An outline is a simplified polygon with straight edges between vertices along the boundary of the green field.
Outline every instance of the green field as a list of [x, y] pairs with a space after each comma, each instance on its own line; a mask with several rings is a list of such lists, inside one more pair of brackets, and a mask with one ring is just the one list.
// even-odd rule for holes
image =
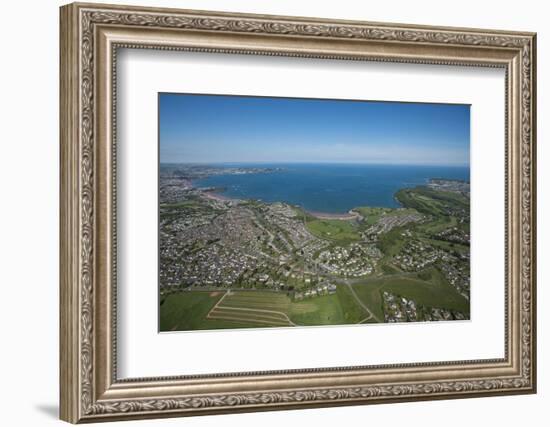
[[381, 264], [379, 267], [379, 268], [383, 274], [392, 274], [401, 273], [402, 271], [392, 264], [382, 263]]
[[358, 323], [368, 317], [368, 313], [363, 309], [346, 286], [338, 286], [335, 294], [312, 297], [299, 301], [294, 301], [284, 293], [264, 291], [233, 291], [227, 294], [225, 292], [187, 291], [166, 296], [160, 307], [160, 331], [219, 329], [257, 327], [274, 327], [352, 324]]
[[354, 290], [357, 295], [361, 300], [377, 318], [382, 320], [384, 319], [384, 315], [381, 292], [382, 284], [375, 282], [370, 282], [363, 284], [357, 284], [353, 285]]
[[437, 240], [426, 238], [420, 238], [420, 240], [431, 245], [432, 246], [440, 248], [450, 252], [454, 251], [458, 253], [468, 253], [470, 250], [469, 246], [463, 245], [459, 243], [455, 243], [441, 240]]
[[419, 212], [438, 217], [443, 216], [448, 216], [446, 210], [450, 207], [454, 209], [462, 209], [469, 210], [470, 203], [468, 198], [460, 194], [443, 191], [438, 191], [425, 187], [417, 187], [412, 189], [403, 189], [398, 191], [395, 196], [398, 201], [404, 206], [408, 208], [414, 208]]
[[[369, 317], [369, 313], [359, 304], [346, 285], [338, 285], [336, 294], [312, 297], [299, 301], [292, 300], [286, 293], [265, 291], [233, 291], [227, 294], [223, 291], [186, 291], [165, 296], [161, 301], [160, 312], [160, 330], [165, 331], [246, 328], [354, 324], [360, 323]], [[366, 307], [380, 320], [384, 319], [382, 292], [387, 291], [400, 296], [412, 299], [421, 305], [459, 311], [469, 316], [469, 302], [447, 283], [439, 271], [433, 268], [419, 273], [401, 273], [359, 281], [352, 285], [357, 296]], [[366, 322], [373, 322], [372, 318]]]
[[386, 257], [391, 257], [399, 253], [401, 249], [405, 244], [406, 240], [401, 234], [402, 230], [399, 228], [395, 228], [384, 234], [380, 236], [378, 243], [379, 249], [383, 252]]
[[382, 215], [390, 213], [395, 209], [387, 208], [383, 208], [363, 206], [363, 207], [354, 208], [353, 210], [357, 212], [364, 217], [364, 223], [367, 225], [374, 225], [379, 220]]
[[165, 331], [195, 329], [200, 329], [202, 321], [213, 306], [216, 304], [223, 294], [223, 292], [204, 292], [192, 292], [193, 296], [190, 297], [191, 292], [187, 292], [171, 294], [162, 298], [160, 302], [160, 330]]
[[383, 318], [382, 299], [382, 291], [388, 291], [392, 293], [415, 301], [419, 304], [425, 306], [459, 311], [468, 315], [470, 311], [469, 301], [461, 295], [447, 282], [439, 271], [433, 268], [423, 272], [410, 274], [397, 274], [390, 276], [367, 280], [353, 285], [354, 289], [363, 302], [374, 314]]
[[[393, 210], [390, 215], [397, 215], [418, 212], [428, 215], [428, 221], [409, 225], [405, 227], [412, 233], [413, 237], [431, 245], [449, 251], [463, 252], [470, 251], [468, 246], [432, 238], [442, 231], [453, 227], [457, 227], [469, 233], [469, 222], [459, 223], [458, 216], [462, 215], [469, 210], [469, 199], [461, 194], [434, 190], [424, 187], [417, 187], [410, 189], [403, 189], [396, 192], [396, 197], [402, 205], [406, 206], [406, 209]], [[378, 246], [387, 260], [400, 252], [408, 237], [402, 236], [403, 227], [397, 227], [379, 237]]]
[[331, 219], [318, 219], [306, 222], [307, 229], [314, 235], [322, 239], [343, 242], [356, 241], [360, 239], [357, 228], [351, 221]]

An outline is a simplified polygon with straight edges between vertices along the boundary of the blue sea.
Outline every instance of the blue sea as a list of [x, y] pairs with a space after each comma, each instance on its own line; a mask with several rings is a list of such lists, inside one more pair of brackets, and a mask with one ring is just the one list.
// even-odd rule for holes
[[267, 173], [232, 175], [218, 175], [195, 181], [196, 187], [220, 187], [225, 190], [220, 194], [233, 198], [260, 200], [266, 202], [275, 202], [279, 201], [300, 206], [310, 211], [332, 213], [344, 213], [357, 206], [388, 207], [400, 207], [393, 195], [402, 188], [426, 184], [430, 178], [443, 178], [470, 181], [470, 167], [438, 166], [330, 164], [233, 164], [224, 166], [279, 168], [276, 172]]

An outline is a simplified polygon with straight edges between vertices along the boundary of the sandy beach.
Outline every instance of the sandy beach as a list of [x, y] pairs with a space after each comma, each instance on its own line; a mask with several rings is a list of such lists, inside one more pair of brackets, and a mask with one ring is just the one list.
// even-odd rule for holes
[[344, 220], [352, 220], [360, 218], [362, 216], [358, 213], [353, 211], [349, 211], [348, 213], [328, 213], [311, 211], [307, 211], [307, 213], [319, 219], [324, 219], [331, 220], [329, 219]]
[[232, 198], [223, 195], [214, 191], [201, 191], [201, 194], [205, 197], [212, 200], [223, 201], [237, 202], [240, 200]]
[[[311, 211], [305, 211], [313, 217], [320, 219], [333, 220], [352, 220], [361, 218], [361, 215], [357, 212], [351, 210], [347, 213], [331, 213]], [[212, 200], [230, 202], [239, 202], [243, 200], [233, 198], [223, 195], [216, 191], [210, 190], [201, 190], [201, 194], [205, 197]]]

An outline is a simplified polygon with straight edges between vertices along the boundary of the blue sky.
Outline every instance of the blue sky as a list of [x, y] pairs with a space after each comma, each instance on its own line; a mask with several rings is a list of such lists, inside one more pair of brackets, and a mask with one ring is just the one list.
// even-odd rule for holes
[[468, 105], [351, 101], [207, 95], [169, 94], [163, 93], [159, 95], [160, 157], [161, 163], [343, 163], [407, 164], [469, 166], [470, 122], [470, 109]]

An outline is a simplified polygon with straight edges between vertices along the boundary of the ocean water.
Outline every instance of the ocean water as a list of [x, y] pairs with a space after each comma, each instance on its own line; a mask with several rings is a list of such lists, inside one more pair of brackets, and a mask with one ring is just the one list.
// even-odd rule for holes
[[344, 165], [318, 164], [242, 164], [229, 166], [282, 168], [274, 172], [268, 173], [233, 175], [218, 175], [195, 181], [196, 187], [217, 187], [224, 188], [223, 195], [240, 199], [254, 199], [270, 202], [280, 201], [300, 206], [310, 211], [332, 213], [344, 213], [355, 207], [363, 206], [399, 208], [399, 204], [393, 196], [399, 189], [426, 184], [430, 178], [459, 179], [469, 181], [470, 173], [469, 167], [438, 166], [384, 165], [364, 165], [348, 164]]

